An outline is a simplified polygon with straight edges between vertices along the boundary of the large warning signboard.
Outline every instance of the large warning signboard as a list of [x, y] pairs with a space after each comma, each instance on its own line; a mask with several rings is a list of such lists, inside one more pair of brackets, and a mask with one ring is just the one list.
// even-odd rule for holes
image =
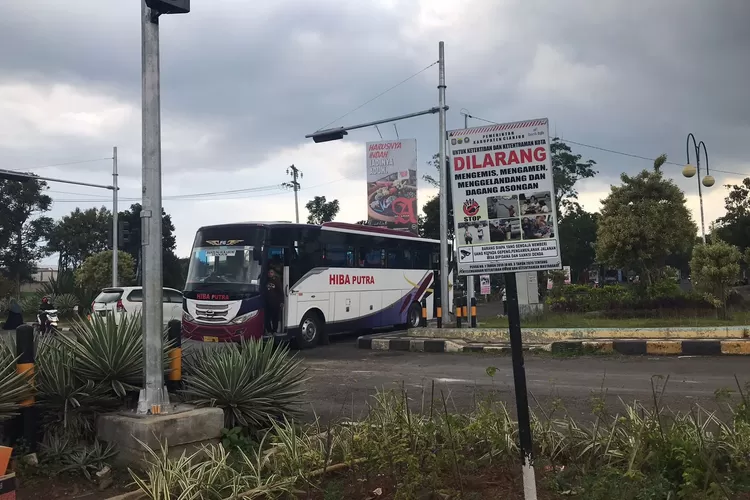
[[459, 275], [548, 270], [561, 268], [558, 228], [547, 118], [518, 122], [484, 126], [467, 129], [450, 131], [448, 135], [450, 154], [450, 173], [457, 245], [457, 258]]

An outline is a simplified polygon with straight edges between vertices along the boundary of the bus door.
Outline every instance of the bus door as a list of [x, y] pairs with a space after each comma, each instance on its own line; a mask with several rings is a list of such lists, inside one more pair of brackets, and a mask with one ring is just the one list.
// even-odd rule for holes
[[287, 319], [289, 306], [289, 281], [290, 277], [289, 258], [288, 251], [284, 247], [276, 246], [268, 247], [268, 267], [278, 273], [282, 284], [283, 300], [280, 306], [278, 331], [272, 333], [285, 333], [288, 323]]

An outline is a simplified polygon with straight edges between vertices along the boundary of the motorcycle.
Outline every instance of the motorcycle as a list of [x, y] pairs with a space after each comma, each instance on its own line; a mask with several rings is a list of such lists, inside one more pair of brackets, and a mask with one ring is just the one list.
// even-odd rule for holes
[[[39, 333], [44, 334], [56, 334], [58, 331], [58, 323], [59, 323], [57, 310], [53, 309], [42, 311], [41, 309], [37, 315], [37, 321]], [[46, 315], [46, 320], [45, 318], [44, 324], [41, 319], [43, 315]]]

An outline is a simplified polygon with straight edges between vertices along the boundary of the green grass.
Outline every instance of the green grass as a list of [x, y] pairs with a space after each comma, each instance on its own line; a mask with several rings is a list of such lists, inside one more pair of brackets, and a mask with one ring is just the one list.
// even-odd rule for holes
[[[750, 325], [750, 312], [743, 311], [733, 313], [729, 319], [718, 319], [714, 317], [692, 316], [687, 313], [680, 315], [651, 318], [610, 318], [591, 316], [580, 314], [547, 314], [522, 320], [522, 327], [527, 328], [643, 328], [688, 327], [733, 326], [739, 326]], [[491, 328], [508, 328], [508, 322], [507, 318], [480, 318], [480, 326]]]

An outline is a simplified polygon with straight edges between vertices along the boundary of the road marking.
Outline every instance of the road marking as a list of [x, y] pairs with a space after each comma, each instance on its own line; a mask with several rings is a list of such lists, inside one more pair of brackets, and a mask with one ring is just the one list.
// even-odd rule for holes
[[473, 383], [473, 381], [472, 380], [462, 379], [442, 378], [438, 378], [434, 380], [439, 383]]
[[353, 371], [350, 373], [355, 374], [366, 374], [375, 373], [372, 371]]

